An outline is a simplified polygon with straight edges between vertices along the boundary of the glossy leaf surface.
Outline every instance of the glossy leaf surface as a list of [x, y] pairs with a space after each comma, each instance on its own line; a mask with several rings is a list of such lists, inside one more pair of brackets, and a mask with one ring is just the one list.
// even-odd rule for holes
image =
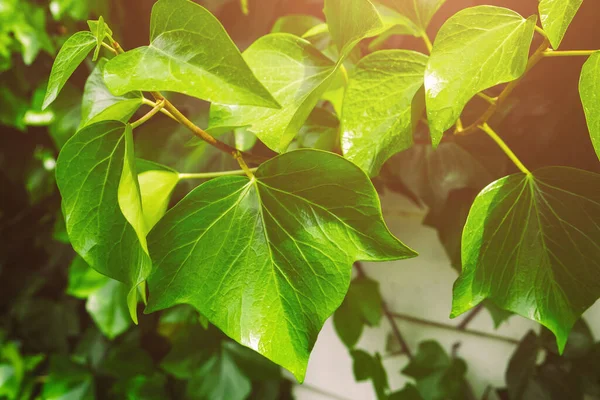
[[137, 48], [115, 57], [106, 65], [105, 78], [107, 86], [113, 94], [119, 96], [135, 90], [148, 91], [174, 91], [209, 101], [227, 104], [250, 105], [269, 107], [278, 107], [277, 103], [256, 78], [244, 61], [239, 51], [227, 34], [220, 22], [207, 10], [199, 5], [187, 0], [160, 0], [153, 6], [151, 21], [150, 46]]
[[425, 74], [426, 105], [433, 145], [437, 146], [444, 132], [457, 121], [469, 100], [479, 92], [499, 84], [515, 80], [521, 76], [525, 71], [536, 20], [535, 16], [526, 19], [512, 10], [491, 6], [478, 6], [463, 10], [448, 19], [437, 34], [433, 49]]
[[142, 104], [142, 93], [138, 91], [127, 93], [121, 96], [114, 96], [107, 88], [103, 78], [104, 70], [107, 60], [103, 58], [101, 58], [86, 82], [82, 102], [82, 120], [81, 125], [83, 127], [99, 121], [112, 120], [127, 122]]
[[558, 48], [570, 24], [584, 0], [541, 0], [538, 7], [542, 26], [549, 39], [551, 44], [554, 49]]
[[45, 98], [43, 102], [42, 110], [46, 108], [54, 101], [69, 78], [90, 52], [96, 44], [96, 38], [91, 32], [85, 31], [75, 33], [65, 42], [55, 59], [52, 69]]
[[324, 322], [342, 302], [350, 282], [351, 265], [356, 259], [378, 261], [407, 258], [416, 255], [390, 234], [383, 221], [377, 195], [366, 175], [351, 163], [334, 154], [313, 150], [298, 150], [275, 158], [261, 165], [252, 180], [245, 177], [224, 177], [207, 182], [196, 189], [166, 214], [149, 235], [149, 242], [156, 268], [149, 281], [151, 295], [147, 311], [154, 311], [182, 303], [192, 304], [214, 324], [235, 340], [290, 370], [299, 380], [303, 380], [310, 351]]
[[334, 75], [336, 65], [307, 41], [290, 34], [279, 33], [263, 36], [251, 45], [244, 53], [244, 58], [264, 85], [281, 105], [281, 109], [272, 109], [261, 107], [212, 105], [209, 129], [214, 130], [245, 126], [270, 148], [277, 152], [284, 152], [312, 111]]
[[583, 312], [595, 302], [600, 295], [600, 284], [597, 278], [600, 272], [600, 227], [597, 222], [600, 218], [600, 175], [565, 167], [542, 168], [529, 176], [518, 174], [503, 178], [491, 184], [478, 195], [471, 210], [463, 232], [462, 247], [463, 273], [454, 285], [452, 316], [457, 316], [480, 303], [484, 298], [489, 298], [499, 306], [541, 323], [556, 335], [559, 349], [563, 350], [570, 330]]
[[581, 99], [585, 113], [588, 127], [592, 143], [598, 157], [600, 160], [600, 52], [596, 52], [589, 57], [582, 69], [579, 85], [579, 90]]
[[360, 61], [350, 80], [345, 94], [342, 117], [342, 148], [344, 156], [356, 164], [371, 176], [376, 176], [384, 162], [393, 155], [410, 147], [413, 142], [413, 126], [412, 103], [415, 95], [422, 86], [427, 57], [421, 53], [405, 50], [385, 50], [373, 53]]
[[132, 166], [133, 162], [131, 145], [126, 146], [126, 142], [131, 142], [131, 128], [117, 121], [108, 121], [91, 125], [81, 130], [66, 143], [59, 156], [56, 171], [57, 183], [62, 196], [66, 227], [73, 247], [92, 268], [103, 274], [126, 284], [130, 292], [129, 299], [130, 312], [135, 321], [135, 310], [137, 303], [137, 286], [145, 280], [151, 269], [151, 263], [147, 250], [145, 239], [145, 228], [141, 222], [141, 203], [135, 170]]

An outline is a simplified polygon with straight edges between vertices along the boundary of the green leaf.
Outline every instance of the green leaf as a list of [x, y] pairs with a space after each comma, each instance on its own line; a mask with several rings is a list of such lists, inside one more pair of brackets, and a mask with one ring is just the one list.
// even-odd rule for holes
[[110, 281], [110, 278], [100, 274], [90, 267], [80, 256], [76, 256], [71, 263], [69, 268], [68, 285], [66, 293], [77, 298], [86, 299], [93, 293], [97, 291], [104, 286]]
[[351, 349], [355, 346], [361, 336], [364, 325], [371, 326], [378, 326], [382, 315], [382, 300], [379, 289], [379, 282], [363, 277], [359, 277], [352, 281], [348, 292], [342, 304], [334, 313], [333, 321], [336, 332], [344, 344]]
[[290, 147], [295, 145], [299, 148], [311, 148], [333, 152], [339, 148], [339, 127], [340, 123], [337, 117], [329, 111], [323, 108], [317, 107], [312, 111], [307, 120], [298, 133], [296, 142], [293, 142]]
[[121, 95], [135, 90], [146, 91], [174, 91], [209, 101], [227, 104], [250, 105], [275, 108], [279, 105], [256, 78], [221, 24], [208, 10], [188, 0], [159, 0], [152, 9], [151, 23], [150, 46], [138, 48], [115, 57], [107, 63], [104, 76], [107, 86], [114, 95]]
[[98, 58], [101, 47], [102, 49], [102, 44], [107, 34], [112, 35], [112, 33], [108, 33], [109, 30], [102, 16], [100, 16], [96, 24], [91, 24], [88, 22], [91, 31], [96, 38], [97, 43], [94, 52], [92, 60], [95, 62]]
[[316, 17], [311, 15], [287, 15], [279, 18], [272, 27], [271, 33], [289, 33], [301, 37], [312, 28], [323, 23], [323, 21]]
[[395, 35], [407, 35], [419, 37], [423, 34], [419, 28], [407, 17], [386, 6], [379, 4], [375, 4], [377, 10], [386, 29], [386, 30], [369, 43], [369, 48], [372, 52], [380, 47], [391, 37]]
[[385, 27], [376, 9], [369, 0], [325, 0], [324, 7], [324, 11], [326, 18], [329, 31], [340, 53], [340, 59], [342, 60], [346, 58], [354, 47], [363, 39], [374, 36], [385, 30]]
[[41, 395], [44, 400], [95, 400], [93, 376], [85, 367], [73, 363], [65, 356], [52, 356], [48, 375], [43, 386]]
[[45, 98], [43, 103], [42, 110], [46, 109], [56, 98], [71, 75], [86, 57], [96, 44], [96, 38], [91, 32], [83, 31], [76, 33], [65, 42], [58, 54], [53, 64], [51, 73]]
[[454, 286], [452, 317], [457, 316], [480, 303], [484, 298], [490, 298], [496, 305], [536, 321], [550, 329], [556, 335], [559, 351], [563, 351], [570, 330], [583, 312], [600, 297], [600, 284], [596, 278], [600, 269], [600, 227], [597, 222], [600, 218], [600, 175], [566, 167], [551, 167], [538, 170], [531, 175], [517, 174], [503, 178], [491, 184], [478, 195], [471, 210], [463, 233], [462, 246], [463, 272]]
[[460, 11], [446, 21], [437, 35], [425, 74], [425, 83], [427, 112], [434, 148], [439, 143], [444, 132], [457, 121], [469, 100], [479, 92], [499, 84], [515, 80], [522, 76], [525, 71], [537, 16], [532, 16], [526, 19], [512, 10], [491, 6], [477, 6]]
[[581, 99], [585, 113], [588, 127], [592, 143], [599, 160], [600, 158], [600, 97], [599, 93], [600, 87], [600, 52], [595, 52], [589, 58], [583, 66], [579, 84], [579, 90]]
[[423, 400], [416, 386], [411, 384], [407, 384], [402, 390], [393, 393], [389, 396], [388, 400]]
[[128, 291], [125, 285], [120, 282], [110, 279], [103, 287], [90, 294], [86, 303], [86, 309], [104, 335], [111, 340], [123, 333], [131, 326], [132, 321], [128, 314], [127, 299]]
[[138, 177], [141, 195], [142, 206], [146, 230], [147, 234], [164, 215], [167, 210], [171, 196], [175, 188], [179, 181], [179, 174], [175, 171], [167, 167], [159, 166], [160, 168], [155, 168], [145, 171], [139, 173]]
[[262, 107], [211, 105], [209, 129], [223, 131], [235, 127], [246, 127], [271, 149], [277, 152], [284, 152], [296, 135], [327, 88], [336, 70], [335, 64], [305, 40], [290, 34], [278, 33], [263, 36], [251, 45], [244, 53], [244, 58], [265, 86], [281, 105], [281, 109], [272, 109]]
[[107, 59], [101, 58], [86, 82], [83, 96], [81, 113], [82, 115], [81, 128], [99, 121], [112, 120], [120, 121], [125, 123], [131, 118], [143, 103], [143, 97], [141, 92], [137, 91], [127, 93], [121, 96], [114, 96], [105, 85], [103, 75]]
[[569, 26], [584, 0], [541, 0], [538, 7], [542, 26], [549, 39], [551, 44], [554, 49], [558, 48]]
[[252, 180], [245, 177], [225, 177], [212, 180], [200, 186], [166, 214], [149, 235], [149, 242], [156, 268], [149, 281], [150, 295], [147, 313], [184, 303], [192, 305], [213, 324], [240, 343], [255, 350], [294, 373], [299, 381], [303, 380], [310, 351], [324, 322], [342, 302], [350, 281], [352, 263], [356, 260], [384, 261], [411, 257], [416, 254], [392, 236], [385, 225], [376, 193], [367, 176], [350, 162], [334, 154], [313, 150], [298, 150], [272, 159], [261, 165]]
[[356, 164], [371, 176], [377, 176], [383, 163], [393, 155], [410, 147], [413, 143], [413, 127], [418, 120], [413, 122], [412, 103], [415, 95], [423, 85], [423, 77], [428, 57], [418, 52], [406, 50], [386, 50], [373, 53], [360, 61], [349, 82], [344, 100], [342, 119], [342, 148], [344, 156]]
[[505, 378], [508, 392], [511, 399], [517, 400], [521, 399], [536, 371], [537, 356], [540, 349], [539, 341], [537, 336], [533, 331], [529, 331], [524, 338], [520, 341], [519, 345], [513, 354], [510, 360], [505, 374]]
[[396, 11], [409, 19], [418, 26], [421, 31], [425, 32], [433, 16], [446, 1], [447, 0], [375, 0]]
[[361, 350], [355, 350], [350, 353], [353, 360], [353, 370], [356, 381], [360, 381], [371, 380], [376, 393], [378, 400], [387, 400], [386, 391], [388, 388], [388, 379], [386, 371], [383, 367], [381, 358], [379, 354], [371, 355]]
[[129, 308], [133, 318], [136, 322], [137, 288], [147, 277], [151, 269], [151, 262], [146, 248], [145, 234], [146, 230], [141, 209], [141, 202], [133, 158], [131, 127], [115, 120], [97, 123], [84, 128], [72, 137], [63, 148], [58, 158], [56, 174], [58, 186], [62, 196], [62, 206], [65, 217], [67, 230], [73, 247], [92, 268], [103, 274], [126, 284], [129, 291]]

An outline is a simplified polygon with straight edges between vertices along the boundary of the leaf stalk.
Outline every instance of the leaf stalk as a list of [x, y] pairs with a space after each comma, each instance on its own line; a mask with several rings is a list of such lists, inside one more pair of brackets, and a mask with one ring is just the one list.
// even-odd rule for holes
[[487, 123], [484, 123], [478, 127], [490, 136], [499, 146], [511, 160], [521, 171], [527, 175], [531, 175], [531, 173], [524, 165], [520, 160], [510, 148], [502, 139]]

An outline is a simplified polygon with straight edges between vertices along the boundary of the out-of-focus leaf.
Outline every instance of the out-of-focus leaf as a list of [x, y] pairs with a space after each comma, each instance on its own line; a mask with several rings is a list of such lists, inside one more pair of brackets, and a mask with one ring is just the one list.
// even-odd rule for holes
[[128, 314], [127, 299], [127, 287], [120, 282], [107, 278], [109, 280], [102, 287], [90, 294], [87, 300], [86, 309], [93, 319], [100, 330], [111, 340], [123, 333], [132, 325], [132, 321]]
[[351, 356], [353, 360], [353, 368], [355, 379], [360, 382], [360, 381], [371, 380], [376, 393], [378, 400], [387, 400], [386, 392], [389, 387], [387, 373], [383, 367], [380, 355], [376, 354], [372, 356], [364, 351], [360, 350], [351, 350]]

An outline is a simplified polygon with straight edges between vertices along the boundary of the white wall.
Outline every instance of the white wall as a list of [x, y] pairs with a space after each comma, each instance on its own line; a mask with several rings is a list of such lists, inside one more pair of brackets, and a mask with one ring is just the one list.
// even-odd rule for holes
[[[379, 281], [382, 295], [392, 311], [433, 321], [454, 325], [460, 323], [460, 318], [453, 320], [448, 319], [450, 311], [452, 286], [458, 274], [452, 269], [434, 229], [421, 225], [426, 212], [414, 206], [403, 197], [395, 194], [387, 194], [382, 200], [385, 219], [394, 235], [421, 254], [417, 258], [403, 261], [364, 265], [368, 276]], [[355, 382], [352, 370], [352, 361], [347, 350], [338, 338], [330, 318], [320, 334], [310, 360], [305, 385], [296, 387], [295, 392], [298, 400], [374, 400], [375, 396], [370, 382], [362, 383]], [[488, 385], [503, 386], [506, 366], [515, 348], [514, 344], [419, 324], [397, 320], [398, 325], [411, 350], [416, 351], [419, 342], [430, 339], [438, 340], [449, 353], [454, 343], [461, 342], [458, 355], [466, 360], [468, 365], [468, 378], [477, 396], [481, 396]], [[520, 340], [529, 329], [539, 330], [537, 324], [517, 316], [512, 317], [496, 331], [488, 311], [483, 309], [469, 325], [468, 329], [496, 334], [504, 337]], [[391, 328], [384, 318], [379, 327], [367, 329], [356, 347], [374, 353], [385, 354], [386, 340]], [[399, 371], [408, 362], [404, 355], [384, 359], [384, 365], [388, 374], [392, 391], [401, 389], [406, 381]], [[600, 340], [600, 302], [586, 313], [586, 318], [596, 337]]]

